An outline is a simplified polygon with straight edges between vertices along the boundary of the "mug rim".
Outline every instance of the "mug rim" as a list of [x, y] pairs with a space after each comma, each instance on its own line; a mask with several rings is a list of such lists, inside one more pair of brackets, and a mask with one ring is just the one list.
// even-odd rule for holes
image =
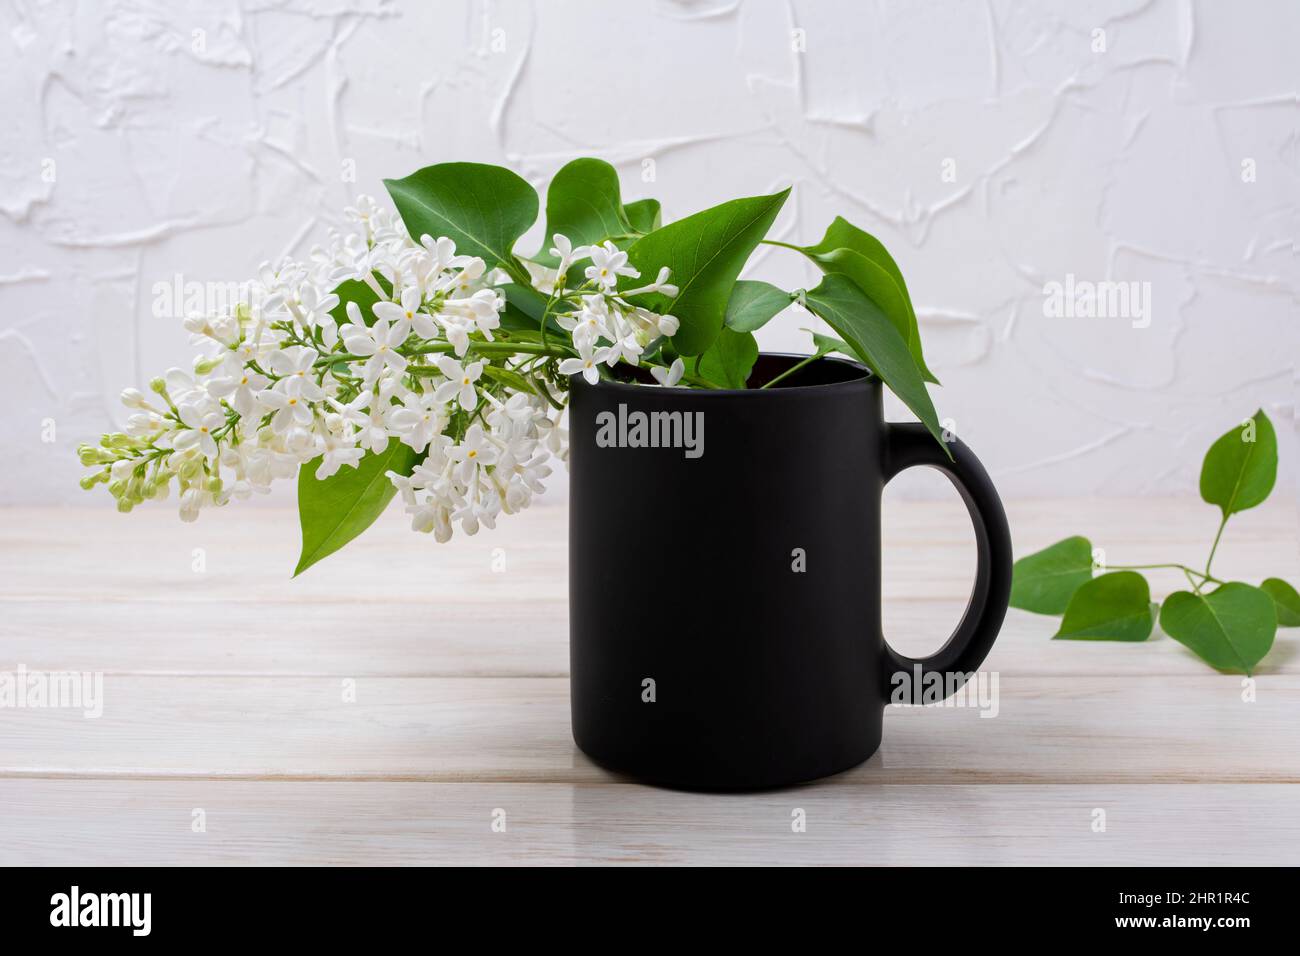
[[[645, 390], [648, 386], [662, 393], [678, 395], [709, 396], [766, 395], [770, 396], [818, 393], [830, 390], [849, 390], [862, 385], [879, 386], [879, 378], [861, 362], [847, 357], [832, 355], [824, 355], [817, 359], [818, 362], [830, 362], [850, 368], [858, 372], [854, 377], [835, 382], [781, 387], [771, 389], [753, 388], [738, 389], [730, 388], [697, 388], [686, 386], [662, 386], [645, 383], [616, 381], [601, 378], [594, 384], [587, 381], [580, 372], [570, 376], [570, 388], [588, 388], [616, 392], [646, 394]], [[801, 361], [811, 356], [799, 353], [760, 351], [759, 357], [791, 359]]]

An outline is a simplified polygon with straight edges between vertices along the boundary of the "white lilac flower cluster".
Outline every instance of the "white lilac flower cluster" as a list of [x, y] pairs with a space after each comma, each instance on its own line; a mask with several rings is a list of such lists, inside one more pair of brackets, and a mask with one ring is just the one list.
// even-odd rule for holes
[[[291, 478], [313, 461], [317, 480], [357, 467], [366, 455], [392, 454], [392, 441], [408, 447], [407, 467], [388, 471], [415, 529], [447, 541], [456, 523], [468, 534], [528, 505], [551, 471], [550, 458], [567, 459], [566, 432], [561, 426], [569, 374], [581, 373], [591, 382], [620, 361], [638, 365], [648, 344], [676, 332], [678, 320], [629, 304], [628, 296], [652, 292], [675, 295], [665, 270], [647, 287], [616, 293], [619, 277], [638, 275], [612, 243], [574, 249], [563, 235], [554, 236], [555, 268], [526, 264], [535, 288], [549, 298], [537, 329], [502, 328], [506, 275], [473, 256], [459, 255], [450, 238], [412, 240], [401, 220], [365, 196], [347, 213], [358, 228], [331, 236], [305, 260], [263, 266], [246, 302], [224, 314], [186, 318], [185, 326], [202, 350], [191, 373], [175, 368], [150, 383], [150, 393], [127, 388], [121, 399], [132, 412], [124, 430], [78, 450], [83, 464], [94, 469], [81, 486], [107, 485], [122, 511], [169, 494], [174, 479], [183, 520], [194, 520], [202, 509], [267, 491], [276, 479]], [[670, 366], [650, 365], [659, 384], [675, 385], [684, 373], [680, 358]], [[569, 277], [574, 264], [586, 260], [585, 282]], [[569, 335], [545, 332], [551, 320]]]
[[[565, 236], [556, 233], [550, 253], [558, 262], [550, 268], [532, 263], [527, 264], [534, 286], [552, 297], [547, 309], [555, 315], [557, 323], [570, 333], [577, 357], [564, 360], [558, 368], [562, 374], [581, 374], [594, 385], [598, 380], [600, 363], [612, 367], [621, 361], [636, 366], [648, 344], [660, 338], [671, 338], [680, 327], [676, 316], [657, 314], [627, 301], [632, 296], [655, 293], [674, 298], [679, 290], [668, 282], [669, 269], [661, 269], [654, 283], [617, 293], [619, 277], [641, 278], [639, 272], [629, 265], [627, 253], [617, 248], [613, 242], [575, 248]], [[670, 366], [651, 365], [651, 373], [660, 385], [675, 386], [684, 376], [684, 363], [677, 357]], [[591, 260], [583, 271], [586, 282], [570, 290], [567, 286], [573, 279], [573, 266], [584, 260]]]

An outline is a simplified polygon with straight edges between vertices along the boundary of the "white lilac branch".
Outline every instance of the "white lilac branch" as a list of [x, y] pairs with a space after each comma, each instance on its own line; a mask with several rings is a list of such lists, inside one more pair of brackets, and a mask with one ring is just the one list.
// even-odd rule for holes
[[[527, 506], [551, 472], [550, 458], [567, 459], [567, 434], [561, 424], [570, 374], [581, 374], [593, 383], [619, 364], [648, 366], [657, 384], [674, 385], [684, 379], [682, 361], [666, 362], [657, 346], [649, 356], [645, 349], [676, 334], [678, 319], [630, 304], [628, 296], [654, 292], [675, 296], [666, 268], [650, 284], [619, 294], [619, 279], [640, 277], [613, 242], [576, 248], [561, 234], [553, 237], [557, 269], [526, 262], [534, 287], [547, 301], [537, 328], [502, 328], [507, 276], [478, 258], [459, 254], [449, 238], [412, 240], [400, 219], [365, 196], [348, 212], [354, 231], [334, 234], [306, 260], [262, 265], [247, 302], [227, 312], [184, 319], [193, 343], [202, 347], [191, 372], [173, 369], [150, 383], [149, 393], [127, 388], [121, 400], [132, 411], [124, 429], [78, 449], [82, 463], [93, 470], [80, 483], [87, 489], [104, 483], [122, 511], [169, 496], [174, 483], [183, 520], [194, 520], [202, 509], [268, 491], [276, 480], [296, 477], [302, 465], [319, 458], [315, 477], [326, 479], [399, 441], [424, 458], [406, 475], [389, 473], [415, 529], [447, 541], [457, 523], [466, 534]], [[339, 295], [353, 279], [376, 298], [365, 315], [354, 294]], [[568, 287], [571, 269], [585, 260], [584, 281]]]

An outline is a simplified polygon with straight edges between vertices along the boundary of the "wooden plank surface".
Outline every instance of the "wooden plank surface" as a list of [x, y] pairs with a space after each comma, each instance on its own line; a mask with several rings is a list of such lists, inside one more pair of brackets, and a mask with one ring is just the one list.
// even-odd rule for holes
[[[287, 864], [667, 864], [1037, 865], [1294, 865], [1300, 862], [1300, 789], [1280, 785], [1029, 786], [881, 786], [848, 790], [812, 786], [759, 794], [715, 796], [612, 785], [529, 784], [317, 783], [206, 781], [0, 780], [0, 865], [55, 864], [225, 865], [275, 861]], [[795, 810], [805, 811], [806, 832], [792, 831]], [[505, 832], [492, 831], [493, 811], [504, 811]], [[1104, 812], [1105, 832], [1093, 831], [1098, 809]]]
[[[567, 701], [566, 509], [546, 504], [501, 522], [497, 531], [439, 546], [391, 513], [354, 545], [291, 582], [298, 533], [293, 512], [278, 507], [235, 507], [183, 526], [167, 506], [120, 516], [106, 509], [7, 509], [0, 524], [0, 667], [103, 672], [104, 716], [89, 720], [74, 710], [0, 708], [0, 863], [373, 862], [1296, 863], [1300, 814], [1300, 630], [1282, 630], [1247, 703], [1240, 678], [1216, 674], [1166, 636], [1138, 645], [1050, 641], [1054, 620], [1013, 611], [984, 670], [998, 674], [998, 715], [990, 720], [973, 707], [890, 708], [882, 750], [864, 766], [820, 784], [768, 794], [723, 797], [648, 789], [592, 765], [571, 743]], [[973, 540], [960, 503], [890, 500], [885, 517], [885, 629], [901, 652], [923, 654], [941, 642], [962, 612], [973, 572]], [[1214, 532], [1214, 512], [1192, 498], [1134, 501], [1028, 501], [1009, 505], [1018, 554], [1078, 532], [1105, 546], [1109, 562], [1200, 561]], [[1280, 499], [1234, 519], [1215, 569], [1235, 579], [1300, 578], [1295, 511]], [[498, 806], [509, 814], [507, 834], [492, 833], [489, 814]], [[1155, 574], [1156, 596], [1183, 586], [1177, 575]], [[794, 807], [808, 811], [808, 833], [789, 831]], [[207, 810], [207, 833], [189, 829], [195, 806]], [[1090, 828], [1097, 807], [1108, 812], [1106, 833]], [[354, 681], [355, 703], [343, 700], [344, 681]]]
[[[291, 510], [235, 506], [185, 526], [168, 507], [145, 508], [125, 517], [105, 509], [8, 511], [0, 528], [0, 659], [42, 669], [96, 670], [118, 674], [218, 674], [450, 676], [561, 676], [567, 674], [567, 509], [546, 504], [502, 521], [496, 531], [442, 545], [408, 530], [400, 514], [391, 511], [365, 536], [297, 579], [288, 579], [296, 557], [297, 521]], [[940, 645], [960, 617], [973, 578], [974, 542], [959, 502], [890, 501], [885, 529], [884, 624], [890, 640], [901, 653], [921, 655]], [[1023, 503], [1010, 507], [1020, 552], [1033, 550], [1075, 530], [1088, 530], [1116, 564], [1199, 558], [1214, 535], [1213, 511], [1193, 499]], [[1050, 641], [1055, 619], [1012, 610], [987, 665], [1004, 673], [1079, 676], [1205, 675], [1205, 665], [1176, 643], [1159, 636], [1145, 645]], [[1279, 501], [1236, 517], [1217, 565], [1236, 579], [1255, 581], [1278, 574], [1300, 580], [1294, 512]], [[1300, 643], [1294, 631], [1283, 631], [1262, 672], [1300, 674]], [[1157, 596], [1185, 585], [1176, 571], [1153, 574]]]
[[[93, 720], [72, 709], [0, 710], [0, 776], [207, 776], [282, 779], [377, 779], [381, 780], [603, 782], [616, 780], [577, 752], [570, 737], [568, 682], [563, 678], [357, 678], [355, 703], [343, 702], [340, 678], [115, 676], [105, 679], [103, 716]], [[986, 718], [976, 706], [893, 707], [887, 710], [883, 746], [876, 756], [857, 769], [830, 779], [828, 784], [982, 783], [1300, 782], [1300, 677], [1260, 677], [1253, 704], [1242, 701], [1239, 678], [1225, 676], [1120, 678], [1000, 677], [996, 717]]]
[[[113, 675], [168, 675], [468, 677], [560, 677], [568, 675], [567, 603], [561, 600], [525, 599], [482, 602], [392, 604], [381, 600], [319, 605], [295, 601], [223, 602], [111, 602], [95, 603], [0, 599], [0, 668], [22, 663], [33, 669], [95, 671]], [[1145, 645], [1051, 641], [1057, 620], [1012, 610], [984, 667], [1009, 676], [1210, 676], [1213, 672], [1190, 652], [1158, 631]], [[915, 656], [933, 651], [949, 633], [965, 607], [964, 600], [903, 600], [889, 599], [885, 622], [890, 641], [900, 652]], [[1260, 672], [1264, 675], [1300, 675], [1300, 631], [1283, 630]]]

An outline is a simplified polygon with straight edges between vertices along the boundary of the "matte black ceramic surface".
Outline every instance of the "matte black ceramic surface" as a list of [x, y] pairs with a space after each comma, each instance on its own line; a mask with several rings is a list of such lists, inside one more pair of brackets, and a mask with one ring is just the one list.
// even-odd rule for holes
[[[570, 423], [570, 615], [573, 733], [579, 748], [603, 765], [664, 785], [704, 789], [754, 789], [796, 783], [845, 770], [868, 758], [880, 744], [883, 712], [899, 671], [970, 674], [982, 663], [1004, 618], [1010, 588], [1011, 545], [1004, 511], [986, 472], [960, 440], [950, 443], [954, 462], [920, 425], [883, 423], [880, 382], [853, 362], [823, 358], [767, 390], [715, 391], [572, 380]], [[911, 465], [930, 465], [947, 473], [967, 502], [975, 527], [979, 561], [970, 605], [955, 634], [937, 653], [918, 662], [894, 653], [883, 640], [880, 619], [880, 501], [885, 482]], [[762, 355], [750, 383], [761, 383], [793, 364], [799, 357]]]

